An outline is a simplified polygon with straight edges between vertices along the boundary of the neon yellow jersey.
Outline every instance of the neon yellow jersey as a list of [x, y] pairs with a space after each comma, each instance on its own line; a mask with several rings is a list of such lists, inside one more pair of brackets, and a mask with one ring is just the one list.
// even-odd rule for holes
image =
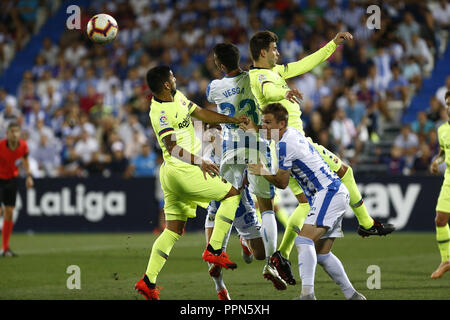
[[449, 122], [445, 122], [447, 123], [441, 125], [438, 129], [438, 136], [440, 147], [445, 153], [445, 161], [446, 165], [445, 178], [445, 183], [450, 183], [450, 126]]
[[285, 98], [286, 94], [290, 89], [285, 80], [307, 72], [311, 70], [316, 66], [325, 60], [336, 50], [337, 46], [334, 41], [331, 41], [314, 53], [298, 61], [282, 65], [276, 65], [273, 69], [268, 69], [252, 67], [249, 72], [251, 89], [261, 109], [267, 104], [279, 102], [286, 108], [289, 114], [288, 122], [290, 126], [295, 128], [304, 134], [301, 117], [301, 112], [299, 104], [291, 102]]
[[179, 91], [177, 91], [172, 102], [164, 102], [153, 97], [151, 102], [149, 115], [152, 126], [163, 153], [163, 158], [167, 165], [180, 166], [190, 166], [190, 165], [170, 155], [161, 139], [168, 135], [175, 134], [177, 145], [188, 151], [192, 154], [198, 154], [201, 150], [201, 141], [196, 137], [194, 127], [191, 118], [191, 114], [198, 106], [189, 100]]

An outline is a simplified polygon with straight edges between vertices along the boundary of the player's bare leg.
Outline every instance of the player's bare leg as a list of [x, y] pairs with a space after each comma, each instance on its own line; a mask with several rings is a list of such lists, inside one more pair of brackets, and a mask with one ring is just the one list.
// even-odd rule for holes
[[437, 269], [431, 274], [431, 278], [436, 279], [440, 278], [448, 271], [450, 271], [450, 234], [448, 222], [449, 221], [450, 213], [439, 211], [437, 211], [435, 220], [436, 226], [436, 238], [440, 252], [441, 258], [441, 262]]
[[273, 199], [257, 197], [259, 207], [261, 213], [262, 227], [261, 231], [265, 249], [265, 253], [266, 263], [263, 270], [263, 277], [273, 282], [274, 286], [277, 290], [285, 290], [287, 287], [286, 283], [280, 276], [270, 260], [271, 256], [275, 253], [277, 246], [277, 224], [274, 210], [273, 209]]

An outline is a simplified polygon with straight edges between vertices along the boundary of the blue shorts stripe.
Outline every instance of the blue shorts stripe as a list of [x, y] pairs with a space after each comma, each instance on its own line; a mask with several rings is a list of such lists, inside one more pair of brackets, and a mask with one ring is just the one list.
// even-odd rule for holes
[[316, 223], [317, 226], [323, 226], [323, 220], [328, 209], [330, 203], [335, 194], [337, 193], [339, 189], [334, 189], [336, 190], [327, 190], [327, 192], [326, 194], [317, 218]]

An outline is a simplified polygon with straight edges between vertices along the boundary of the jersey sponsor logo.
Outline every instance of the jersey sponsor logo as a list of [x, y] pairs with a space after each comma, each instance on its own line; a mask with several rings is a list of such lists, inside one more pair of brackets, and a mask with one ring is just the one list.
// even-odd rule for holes
[[184, 118], [182, 122], [178, 124], [178, 128], [180, 129], [189, 127], [190, 123], [191, 123], [191, 119], [190, 114], [186, 114], [188, 115]]

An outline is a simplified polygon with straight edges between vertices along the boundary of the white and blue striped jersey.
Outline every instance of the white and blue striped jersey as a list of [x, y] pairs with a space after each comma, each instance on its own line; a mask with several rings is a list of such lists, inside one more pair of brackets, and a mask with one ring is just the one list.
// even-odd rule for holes
[[281, 138], [277, 145], [279, 161], [279, 169], [291, 170], [291, 175], [295, 178], [303, 190], [310, 204], [315, 194], [319, 191], [326, 188], [330, 190], [339, 189], [341, 182], [337, 174], [332, 171], [316, 149], [306, 138], [306, 137], [294, 128], [288, 127]]
[[[226, 77], [214, 80], [208, 85], [206, 92], [207, 100], [217, 105], [217, 112], [232, 117], [238, 117], [241, 115], [247, 115], [255, 124], [260, 124], [261, 117], [257, 102], [252, 93], [250, 85], [250, 80], [248, 72], [245, 71], [233, 77]], [[244, 147], [248, 148], [256, 145], [256, 140], [250, 138], [253, 141], [249, 141], [249, 133], [246, 133], [235, 124], [222, 124], [223, 140], [223, 147], [222, 154], [224, 155], [229, 151]]]

